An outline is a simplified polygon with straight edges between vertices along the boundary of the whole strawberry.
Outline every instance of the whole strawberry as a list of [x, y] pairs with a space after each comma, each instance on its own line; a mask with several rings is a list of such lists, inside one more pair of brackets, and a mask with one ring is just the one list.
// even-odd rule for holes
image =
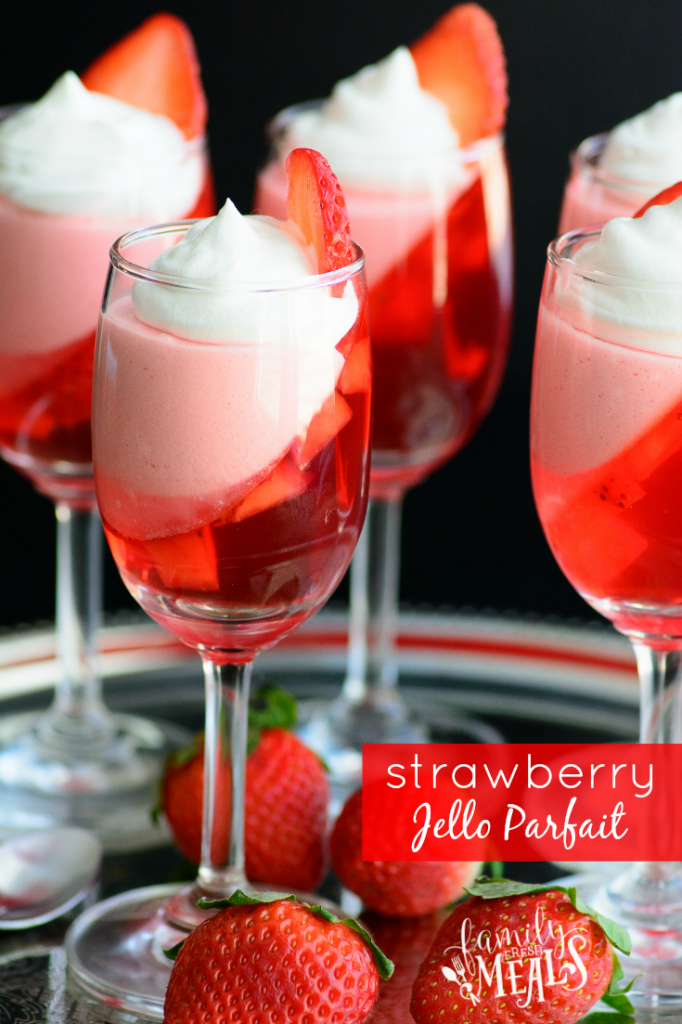
[[613, 1008], [627, 1014], [633, 1012], [625, 992], [616, 985], [623, 973], [611, 944], [629, 953], [630, 941], [626, 930], [598, 914], [577, 898], [575, 891], [558, 887], [525, 885], [505, 880], [480, 879], [468, 889], [474, 897], [458, 905], [440, 929], [414, 983], [410, 1009], [417, 1024], [440, 1020], [447, 1024], [494, 1024], [547, 1024], [551, 1021], [574, 1024], [601, 998]]
[[[327, 815], [328, 787], [325, 771], [318, 757], [283, 725], [290, 726], [295, 720], [295, 705], [291, 698], [276, 688], [264, 687], [256, 696], [249, 711], [249, 746], [251, 751], [247, 760], [245, 803], [245, 868], [249, 879], [302, 890], [312, 890], [319, 884], [325, 869], [324, 845]], [[162, 785], [162, 806], [177, 846], [186, 858], [197, 865], [200, 860], [204, 770], [203, 759], [203, 738], [199, 737], [185, 750], [174, 753], [169, 759]], [[229, 796], [226, 792], [222, 809], [229, 818]]]
[[334, 827], [330, 841], [330, 853], [333, 868], [342, 883], [361, 898], [366, 907], [388, 916], [397, 917], [421, 916], [449, 904], [462, 895], [464, 888], [478, 873], [481, 864], [466, 862], [371, 862], [362, 860], [362, 790], [358, 790], [348, 799]]
[[198, 926], [182, 944], [170, 977], [164, 1008], [164, 1024], [217, 1024], [221, 1021], [276, 1024], [311, 1024], [316, 1020], [331, 1024], [360, 1024], [368, 1017], [377, 997], [380, 977], [389, 978], [393, 967], [357, 922], [350, 920], [342, 922], [321, 907], [310, 907], [283, 893], [246, 894], [238, 890], [227, 901], [200, 901], [200, 906], [221, 908], [218, 913]]

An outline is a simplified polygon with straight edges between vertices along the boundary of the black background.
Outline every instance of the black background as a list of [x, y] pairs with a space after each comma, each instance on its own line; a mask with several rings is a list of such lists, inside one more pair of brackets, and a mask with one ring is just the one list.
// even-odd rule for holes
[[[488, 0], [486, 5], [497, 20], [507, 53], [511, 101], [507, 133], [512, 179], [517, 248], [516, 319], [508, 372], [496, 406], [468, 448], [409, 495], [405, 503], [401, 597], [412, 603], [469, 605], [589, 618], [592, 614], [560, 574], [544, 541], [533, 506], [527, 459], [527, 422], [533, 335], [546, 246], [555, 230], [569, 152], [582, 138], [610, 127], [682, 87], [682, 5], [676, 0]], [[287, 104], [329, 94], [333, 83], [423, 33], [446, 10], [447, 0], [197, 0], [164, 5], [187, 21], [196, 39], [210, 111], [209, 132], [219, 201], [229, 195], [245, 213], [250, 207], [255, 172], [264, 155], [263, 124]], [[160, 7], [154, 2], [41, 5], [13, 0], [3, 12], [0, 103], [37, 99], [66, 68], [81, 71], [104, 49]], [[54, 523], [51, 505], [9, 467], [0, 463], [0, 626], [52, 617], [54, 583]], [[132, 604], [109, 563], [105, 602], [109, 611]]]

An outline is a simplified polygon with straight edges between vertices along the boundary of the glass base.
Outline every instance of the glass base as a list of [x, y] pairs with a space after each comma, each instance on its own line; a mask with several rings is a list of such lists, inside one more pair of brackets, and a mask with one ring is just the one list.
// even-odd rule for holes
[[[154, 886], [131, 891], [101, 902], [83, 913], [70, 927], [65, 938], [65, 947], [69, 970], [73, 978], [84, 990], [116, 1008], [143, 1014], [156, 1020], [162, 1020], [166, 989], [173, 964], [164, 954], [164, 949], [169, 949], [188, 935], [189, 929], [180, 928], [169, 919], [170, 915], [191, 906], [196, 923], [214, 915], [217, 911], [199, 911], [196, 906], [197, 893], [193, 886], [183, 885]], [[341, 908], [315, 894], [294, 892], [299, 899], [312, 904], [320, 904], [339, 916], [345, 916]], [[251, 891], [265, 891], [267, 886], [246, 884]]]
[[[654, 882], [641, 881], [635, 864], [610, 879], [599, 873], [580, 874], [557, 880], [561, 885], [575, 885], [581, 898], [595, 909], [626, 927], [632, 940], [632, 955], [620, 957], [627, 981], [635, 979], [630, 998], [639, 1011], [676, 1011], [678, 1018], [682, 1007], [682, 878], [679, 874]], [[671, 865], [659, 865], [664, 870]]]
[[61, 746], [48, 740], [64, 735], [52, 731], [51, 712], [40, 714], [6, 716], [0, 722], [0, 840], [33, 829], [72, 826], [87, 828], [96, 834], [107, 851], [125, 852], [167, 842], [168, 834], [163, 826], [152, 821], [151, 812], [158, 800], [158, 782], [169, 750], [184, 745], [189, 734], [179, 727], [126, 715], [105, 716], [111, 731], [107, 743], [94, 747], [74, 742]]

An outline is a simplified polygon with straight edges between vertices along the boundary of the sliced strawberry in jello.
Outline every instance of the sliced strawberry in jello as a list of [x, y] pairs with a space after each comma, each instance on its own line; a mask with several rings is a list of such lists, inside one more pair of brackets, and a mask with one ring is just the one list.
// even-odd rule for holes
[[206, 527], [201, 530], [171, 537], [145, 541], [145, 548], [164, 585], [169, 588], [208, 591], [217, 590], [219, 586], [217, 558], [216, 550], [210, 528]]
[[328, 162], [316, 150], [299, 148], [292, 151], [286, 161], [288, 188], [286, 207], [288, 218], [296, 223], [308, 244], [314, 247], [320, 274], [339, 269], [352, 263], [355, 259], [346, 204], [342, 190]]
[[188, 27], [179, 17], [166, 13], [158, 13], [148, 19], [95, 60], [82, 76], [83, 84], [92, 91], [99, 92], [159, 115], [165, 115], [176, 123], [188, 140], [204, 134], [207, 118], [207, 103], [200, 76], [200, 68], [192, 35]]
[[633, 219], [641, 218], [645, 212], [653, 206], [662, 205], [667, 205], [682, 196], [682, 181], [680, 181], [662, 191], [652, 198], [646, 203], [633, 215]]
[[297, 497], [305, 491], [310, 481], [310, 475], [303, 472], [290, 461], [288, 457], [277, 464], [271, 475], [248, 494], [233, 510], [229, 518], [229, 522], [240, 522], [257, 514]]
[[447, 106], [452, 124], [459, 134], [460, 144], [466, 146], [498, 131], [504, 126], [508, 101], [506, 63], [502, 44], [494, 19], [477, 3], [458, 4], [436, 22], [434, 26], [410, 47], [417, 69], [421, 87], [435, 95]]
[[308, 427], [302, 447], [296, 460], [298, 467], [304, 470], [310, 463], [348, 423], [352, 417], [352, 411], [349, 405], [336, 390], [324, 403], [321, 409], [312, 419]]

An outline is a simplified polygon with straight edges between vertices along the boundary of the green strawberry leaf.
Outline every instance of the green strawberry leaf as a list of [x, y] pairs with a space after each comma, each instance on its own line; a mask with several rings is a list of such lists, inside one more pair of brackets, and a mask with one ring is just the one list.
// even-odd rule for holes
[[[314, 906], [301, 902], [300, 905], [327, 922], [335, 924], [340, 923], [354, 930], [371, 950], [381, 978], [386, 981], [392, 976], [394, 969], [392, 961], [386, 957], [363, 926], [352, 918], [340, 919], [326, 908], [319, 905]], [[227, 899], [209, 900], [203, 897], [199, 899], [197, 906], [201, 909], [222, 909], [229, 906], [247, 906], [270, 903], [279, 900], [287, 900], [299, 903], [294, 895], [274, 892], [250, 893], [238, 889]]]
[[275, 728], [292, 729], [297, 719], [297, 708], [295, 699], [282, 688], [271, 685], [262, 685], [249, 701], [248, 723], [247, 753], [249, 754], [257, 747], [262, 729]]
[[575, 888], [571, 887], [567, 891], [572, 903], [578, 912], [588, 915], [599, 924], [612, 945], [628, 955], [631, 950], [631, 942], [629, 934], [624, 927], [601, 914], [585, 903], [578, 896]]
[[271, 903], [281, 900], [296, 902], [296, 897], [292, 894], [277, 892], [256, 892], [248, 893], [238, 888], [230, 897], [221, 899], [211, 900], [201, 897], [196, 905], [201, 909], [223, 909], [230, 906], [247, 906]]
[[567, 895], [578, 912], [585, 914], [597, 922], [612, 945], [628, 955], [631, 950], [631, 941], [627, 930], [612, 920], [602, 915], [585, 903], [578, 897], [575, 889], [549, 883], [536, 885], [523, 883], [501, 878], [493, 879], [481, 876], [464, 889], [471, 895], [489, 899], [538, 894], [550, 891], [558, 891]]
[[619, 983], [625, 974], [617, 956], [614, 951], [612, 971], [608, 989], [601, 998], [602, 1002], [621, 1015], [625, 1015], [629, 1022], [634, 1022], [635, 1009], [626, 994], [631, 990], [636, 978], [632, 979], [626, 986], [621, 987]]
[[163, 952], [166, 958], [174, 962], [177, 958], [178, 955], [186, 940], [182, 939], [174, 946], [169, 949], [164, 949]]

